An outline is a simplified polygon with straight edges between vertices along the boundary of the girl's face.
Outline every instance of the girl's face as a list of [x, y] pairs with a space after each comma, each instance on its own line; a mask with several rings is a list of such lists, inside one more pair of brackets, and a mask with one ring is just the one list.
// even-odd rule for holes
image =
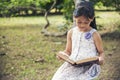
[[87, 19], [87, 18], [83, 16], [78, 16], [80, 17], [75, 18], [76, 23], [77, 27], [81, 30], [80, 31], [86, 32], [84, 31], [87, 31], [91, 29], [90, 24], [93, 19]]

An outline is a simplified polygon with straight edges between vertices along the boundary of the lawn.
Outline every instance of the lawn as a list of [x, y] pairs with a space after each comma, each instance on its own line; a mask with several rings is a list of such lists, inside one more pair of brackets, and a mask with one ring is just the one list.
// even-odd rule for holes
[[[38, 17], [18, 17], [4, 18], [0, 18], [0, 79], [3, 80], [50, 80], [57, 69], [63, 62], [64, 61], [58, 61], [55, 54], [59, 51], [65, 49], [66, 37], [56, 37], [44, 36], [41, 32], [42, 29], [46, 22], [45, 23], [44, 17], [40, 16]], [[116, 80], [120, 77], [118, 69], [120, 70], [120, 67], [116, 68], [116, 66], [120, 66], [117, 61], [120, 60], [120, 57], [115, 55], [120, 55], [120, 54], [118, 54], [120, 50], [119, 43], [120, 37], [114, 37], [116, 32], [118, 32], [117, 36], [118, 35], [120, 35], [120, 13], [118, 12], [96, 12], [96, 19], [99, 30], [103, 38], [104, 47], [105, 51], [106, 59], [106, 64], [102, 66], [102, 72], [100, 76], [97, 80]], [[59, 31], [58, 26], [65, 23], [65, 18], [61, 15], [58, 16], [54, 15], [55, 16], [50, 16], [49, 19], [51, 24], [49, 28], [50, 31], [55, 30]], [[108, 71], [113, 70], [111, 73]], [[112, 38], [110, 34], [112, 34]], [[107, 32], [108, 34], [105, 33]], [[115, 53], [117, 54], [112, 54]]]

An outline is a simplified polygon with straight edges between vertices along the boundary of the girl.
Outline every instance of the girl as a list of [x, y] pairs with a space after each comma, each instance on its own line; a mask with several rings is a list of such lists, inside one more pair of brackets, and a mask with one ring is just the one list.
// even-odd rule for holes
[[[92, 8], [93, 11], [91, 12], [94, 12], [93, 5], [93, 3], [88, 0], [74, 0], [75, 6], [75, 8], [79, 8], [79, 6], [87, 6], [88, 8]], [[90, 24], [91, 27], [95, 29], [97, 29], [96, 24], [96, 22], [95, 17], [92, 22]], [[73, 24], [73, 28], [75, 24], [76, 26], [75, 21], [73, 16], [73, 22], [74, 20]]]
[[[83, 6], [79, 6], [74, 12], [73, 15], [75, 19], [76, 25], [77, 26], [73, 28], [68, 31], [67, 37], [67, 41], [66, 48], [62, 53], [62, 51], [58, 52], [61, 53], [65, 55], [69, 56], [69, 58], [75, 61], [79, 60], [96, 56], [99, 56], [99, 64], [103, 64], [104, 57], [103, 54], [102, 41], [100, 36], [98, 32], [90, 26], [90, 24], [93, 20], [94, 19], [94, 15], [93, 8], [88, 8], [87, 6], [81, 5]], [[92, 80], [99, 76], [100, 70], [100, 65], [96, 64], [93, 64], [85, 66], [74, 66], [67, 62], [65, 62], [57, 71], [54, 75], [52, 79], [53, 80]]]

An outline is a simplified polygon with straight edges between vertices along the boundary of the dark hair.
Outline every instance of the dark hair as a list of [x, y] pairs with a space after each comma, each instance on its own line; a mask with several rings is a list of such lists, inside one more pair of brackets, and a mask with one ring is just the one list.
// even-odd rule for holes
[[93, 4], [91, 2], [85, 1], [83, 1], [77, 4], [77, 8], [74, 10], [73, 15], [73, 16], [77, 18], [77, 17], [82, 16], [83, 16], [89, 19], [90, 17], [90, 19], [94, 18], [94, 19], [91, 23], [90, 26], [93, 28], [97, 29], [96, 26], [95, 18], [93, 17], [95, 16], [94, 11]]
[[88, 18], [92, 19], [94, 16], [94, 12], [88, 8], [84, 6], [80, 6], [80, 7], [74, 10], [73, 16], [77, 18], [77, 17], [82, 16], [86, 16], [84, 17]]

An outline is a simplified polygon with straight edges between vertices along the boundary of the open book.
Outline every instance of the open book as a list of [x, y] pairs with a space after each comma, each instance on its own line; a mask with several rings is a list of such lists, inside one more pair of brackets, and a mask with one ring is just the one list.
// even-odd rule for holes
[[95, 63], [99, 62], [98, 61], [98, 57], [97, 56], [93, 57], [80, 60], [76, 61], [71, 60], [69, 57], [69, 56], [66, 55], [61, 53], [58, 53], [57, 56], [59, 56], [59, 57], [73, 65], [80, 65], [78, 66], [82, 65], [80, 66], [85, 65], [87, 65]]

